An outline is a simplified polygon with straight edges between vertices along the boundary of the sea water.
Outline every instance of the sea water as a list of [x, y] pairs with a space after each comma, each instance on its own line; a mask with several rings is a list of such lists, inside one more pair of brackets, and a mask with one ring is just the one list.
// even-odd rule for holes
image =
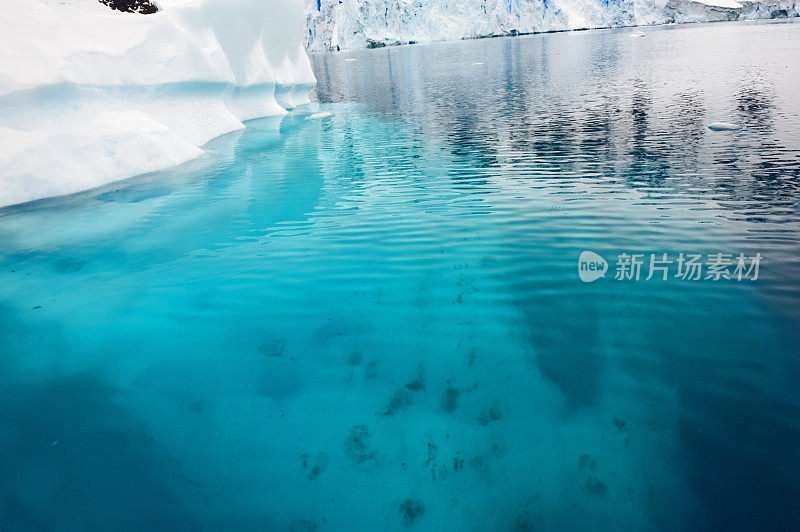
[[[790, 529], [800, 525], [800, 98], [800, 24], [735, 23], [539, 35], [312, 56], [317, 79], [314, 104], [281, 118], [258, 120], [207, 145], [205, 156], [182, 166], [79, 194], [2, 209], [0, 217], [0, 525], [3, 530], [677, 530]], [[680, 256], [700, 255], [701, 278], [679, 274]], [[727, 278], [711, 273], [717, 254], [730, 259]], [[626, 266], [625, 255], [641, 262], [638, 279]], [[581, 275], [579, 256], [585, 259], [599, 275]], [[713, 131], [714, 122], [733, 123], [739, 129]], [[740, 254], [749, 270], [735, 271]]]

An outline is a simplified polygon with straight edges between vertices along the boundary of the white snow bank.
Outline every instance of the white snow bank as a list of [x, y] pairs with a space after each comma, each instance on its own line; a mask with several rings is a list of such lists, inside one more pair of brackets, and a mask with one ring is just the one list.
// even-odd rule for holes
[[284, 113], [285, 109], [308, 102], [307, 93], [316, 81], [302, 45], [303, 11], [301, 0], [158, 0], [161, 11], [150, 16], [113, 11], [96, 0], [27, 0], [4, 3], [0, 27], [0, 180], [0, 206], [72, 192], [181, 163], [202, 153], [200, 146], [215, 136], [243, 127], [242, 120]]

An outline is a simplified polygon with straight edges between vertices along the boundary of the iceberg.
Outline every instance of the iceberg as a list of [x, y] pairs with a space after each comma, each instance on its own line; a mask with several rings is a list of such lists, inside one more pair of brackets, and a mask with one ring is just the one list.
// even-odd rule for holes
[[203, 153], [201, 146], [214, 137], [243, 127], [243, 120], [286, 113], [287, 109], [309, 102], [307, 93], [316, 81], [302, 43], [304, 16], [301, 0], [157, 0], [158, 11], [151, 14], [121, 12], [96, 0], [28, 0], [6, 3], [0, 25], [0, 45], [4, 51], [0, 61], [0, 206], [70, 193], [182, 163]]
[[677, 23], [774, 18], [798, 16], [799, 7], [794, 0], [767, 0], [763, 2], [744, 0], [305, 0], [306, 23], [305, 44], [309, 51], [339, 50], [380, 47], [390, 45], [555, 31]]

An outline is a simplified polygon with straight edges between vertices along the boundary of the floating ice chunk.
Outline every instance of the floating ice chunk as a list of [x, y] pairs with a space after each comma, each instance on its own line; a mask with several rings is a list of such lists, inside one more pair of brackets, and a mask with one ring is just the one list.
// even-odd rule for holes
[[713, 131], [732, 131], [740, 129], [739, 126], [731, 123], [721, 122], [715, 122], [708, 125], [708, 128]]
[[332, 112], [325, 111], [327, 112], [319, 112], [308, 116], [307, 119], [321, 119], [328, 118], [333, 116]]
[[642, 32], [634, 32], [630, 34], [630, 37], [634, 38], [643, 37], [646, 35]]
[[345, 61], [348, 62], [353, 62], [358, 60], [355, 58], [346, 58]]
[[481, 62], [474, 62], [470, 64], [473, 66], [483, 65], [485, 63]]

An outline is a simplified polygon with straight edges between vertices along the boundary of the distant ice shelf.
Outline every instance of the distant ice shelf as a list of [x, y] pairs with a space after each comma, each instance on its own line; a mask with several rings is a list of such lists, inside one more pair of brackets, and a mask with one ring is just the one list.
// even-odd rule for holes
[[634, 26], [673, 23], [796, 17], [800, 9], [796, 0], [767, 0], [763, 1], [741, 0], [304, 0], [306, 16], [305, 46], [311, 51], [358, 49], [410, 43], [465, 39], [489, 36], [564, 30]]
[[28, 0], [5, 3], [0, 21], [0, 179], [0, 206], [74, 192], [135, 175], [179, 164], [202, 153], [200, 146], [216, 136], [243, 127], [243, 120], [284, 113], [286, 109], [308, 102], [307, 92], [316, 83], [303, 44], [303, 8], [301, 0], [157, 0], [158, 12], [145, 15], [115, 11], [95, 0]]

